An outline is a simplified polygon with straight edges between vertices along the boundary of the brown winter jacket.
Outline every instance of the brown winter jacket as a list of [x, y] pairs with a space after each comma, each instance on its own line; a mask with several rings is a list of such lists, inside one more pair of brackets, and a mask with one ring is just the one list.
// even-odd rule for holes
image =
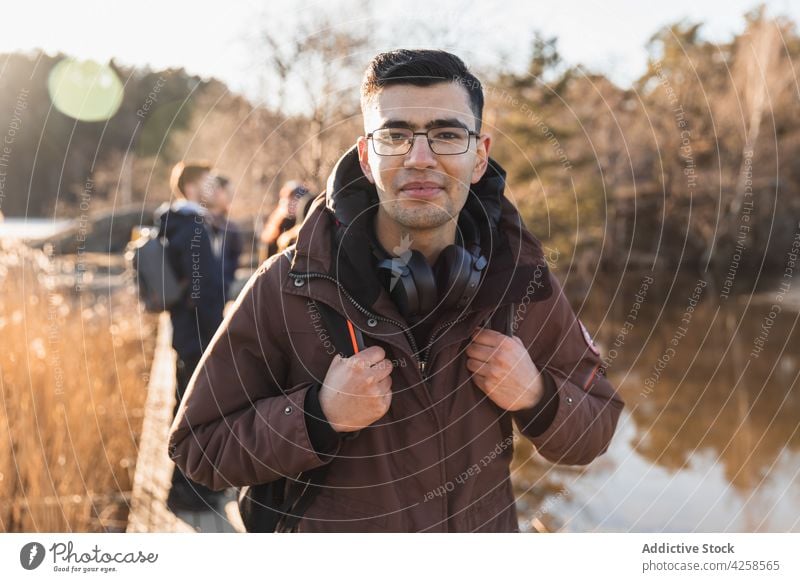
[[[250, 280], [203, 356], [171, 429], [169, 454], [190, 478], [214, 489], [268, 482], [329, 464], [322, 487], [298, 525], [298, 531], [507, 532], [519, 530], [509, 471], [513, 453], [512, 419], [544, 458], [560, 463], [583, 466], [607, 450], [624, 403], [603, 374], [600, 359], [543, 258], [540, 244], [525, 228], [514, 206], [503, 196], [505, 173], [493, 160], [483, 179], [473, 187], [464, 210], [481, 222], [481, 247], [489, 262], [477, 296], [464, 310], [437, 313], [428, 344], [420, 346], [375, 274], [369, 247], [370, 207], [378, 196], [361, 171], [353, 148], [339, 162], [300, 230], [293, 259], [284, 253], [267, 261]], [[362, 329], [366, 345], [381, 345], [393, 362], [391, 407], [385, 416], [352, 438], [339, 438], [321, 414], [316, 394], [333, 357], [329, 337], [310, 299], [330, 305]], [[547, 397], [534, 409], [511, 413], [498, 408], [471, 380], [464, 353], [472, 331], [512, 305], [514, 329], [545, 378]], [[321, 421], [335, 438], [323, 446], [312, 437], [312, 425], [318, 430]]]

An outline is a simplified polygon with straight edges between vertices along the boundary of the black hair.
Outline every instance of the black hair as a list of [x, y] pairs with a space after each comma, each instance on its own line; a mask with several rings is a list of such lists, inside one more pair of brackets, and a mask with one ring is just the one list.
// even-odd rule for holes
[[484, 101], [484, 97], [481, 83], [467, 68], [463, 61], [455, 55], [441, 50], [417, 49], [401, 49], [382, 53], [374, 57], [367, 67], [361, 85], [361, 102], [363, 110], [367, 102], [383, 88], [388, 86], [408, 84], [423, 87], [449, 82], [456, 83], [463, 87], [468, 93], [471, 108], [476, 121], [476, 129], [480, 131]]

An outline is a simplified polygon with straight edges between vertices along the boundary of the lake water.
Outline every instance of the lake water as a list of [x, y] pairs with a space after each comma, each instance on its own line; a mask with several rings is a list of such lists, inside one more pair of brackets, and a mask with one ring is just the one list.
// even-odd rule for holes
[[518, 448], [514, 470], [521, 519], [537, 518], [549, 528], [563, 531], [678, 532], [800, 531], [800, 390], [800, 335], [797, 329], [796, 291], [780, 290], [774, 282], [764, 291], [726, 297], [709, 283], [701, 290], [700, 302], [690, 310], [699, 278], [671, 282], [672, 275], [655, 276], [627, 334], [618, 339], [646, 276], [628, 275], [619, 288], [588, 290], [582, 318], [594, 335], [609, 365], [608, 376], [627, 402], [610, 449], [586, 468], [553, 466], [524, 443]]
[[0, 221], [0, 239], [6, 238], [32, 240], [40, 240], [55, 235], [68, 227], [72, 224], [72, 220], [57, 220], [37, 218], [6, 218]]

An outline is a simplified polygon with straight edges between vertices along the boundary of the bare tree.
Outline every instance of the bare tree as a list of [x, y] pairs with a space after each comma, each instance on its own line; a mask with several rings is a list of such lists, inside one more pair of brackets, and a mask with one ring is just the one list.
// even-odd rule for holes
[[281, 22], [272, 21], [257, 36], [267, 54], [266, 61], [275, 82], [269, 86], [276, 93], [278, 109], [285, 112], [289, 109], [307, 121], [306, 130], [287, 138], [287, 156], [298, 155], [305, 175], [299, 177], [319, 187], [326, 172], [341, 152], [343, 146], [344, 132], [338, 130], [339, 126], [353, 120], [359, 110], [356, 87], [365, 61], [364, 53], [369, 38], [353, 26], [337, 26], [333, 14], [323, 12], [314, 14], [295, 25], [291, 39], [283, 40]]
[[735, 85], [741, 88], [742, 113], [746, 116], [745, 137], [734, 197], [731, 201], [726, 219], [729, 229], [742, 207], [746, 191], [746, 183], [750, 174], [748, 168], [751, 164], [765, 114], [770, 106], [769, 101], [788, 87], [792, 79], [790, 75], [785, 75], [781, 41], [781, 26], [779, 21], [766, 18], [763, 4], [756, 12], [750, 15], [748, 29], [740, 39], [735, 70]]

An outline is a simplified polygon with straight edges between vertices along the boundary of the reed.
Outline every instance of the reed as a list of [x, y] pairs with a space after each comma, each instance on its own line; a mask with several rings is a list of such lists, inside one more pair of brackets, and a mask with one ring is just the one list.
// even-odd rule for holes
[[77, 292], [74, 283], [77, 265], [74, 258], [52, 259], [44, 252], [7, 241], [0, 241], [0, 532], [124, 531], [146, 396], [147, 377], [155, 340], [155, 318], [140, 312], [133, 287], [128, 286], [101, 293]]

